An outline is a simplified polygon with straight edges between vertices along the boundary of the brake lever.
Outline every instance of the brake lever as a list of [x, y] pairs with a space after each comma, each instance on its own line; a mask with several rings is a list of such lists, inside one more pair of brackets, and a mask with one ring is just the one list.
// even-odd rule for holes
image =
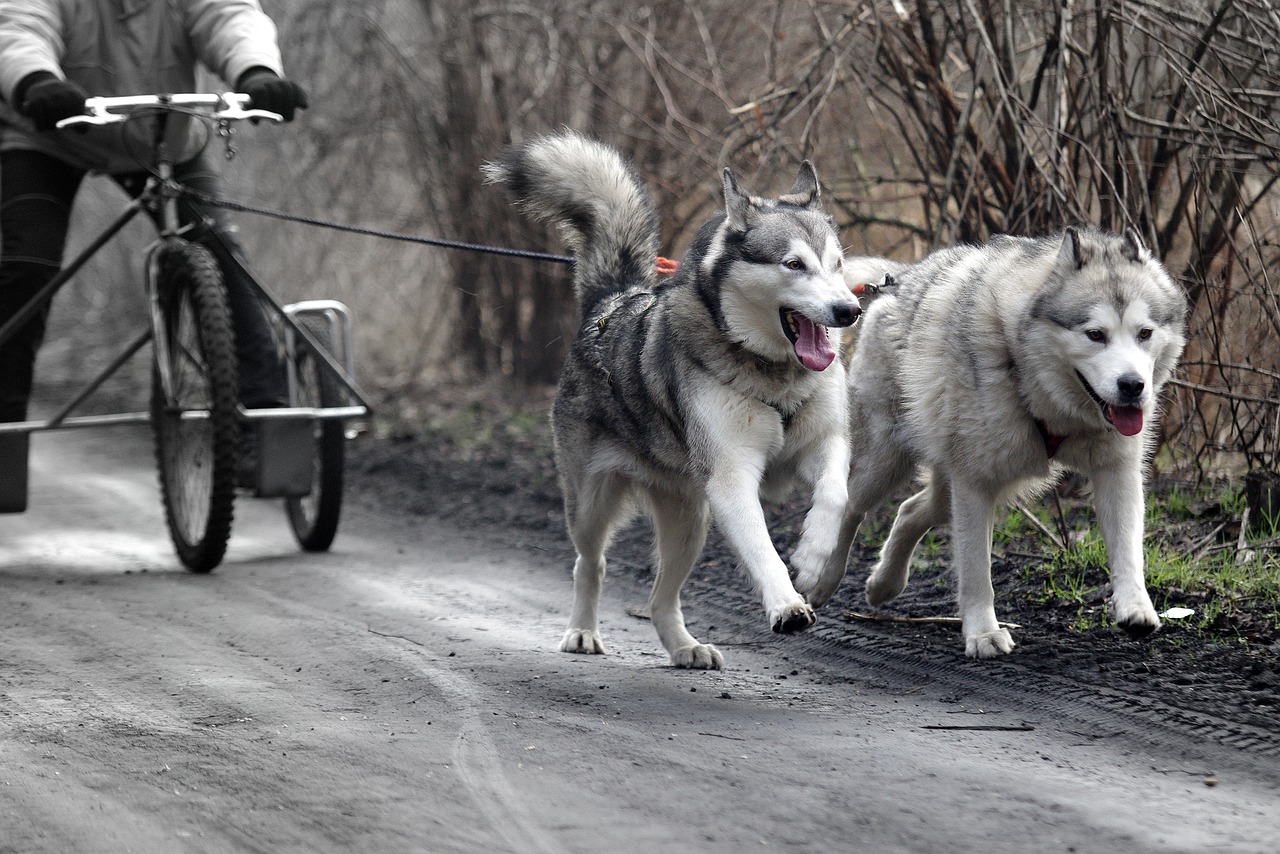
[[60, 130], [72, 127], [78, 127], [82, 130], [87, 130], [89, 126], [102, 126], [123, 121], [123, 116], [107, 113], [96, 113], [90, 114], [86, 113], [65, 118], [58, 121], [54, 127]]
[[233, 104], [212, 114], [213, 118], [221, 120], [239, 120], [246, 119], [255, 123], [261, 120], [276, 122], [284, 122], [283, 116], [277, 113], [256, 109], [245, 109], [237, 104]]

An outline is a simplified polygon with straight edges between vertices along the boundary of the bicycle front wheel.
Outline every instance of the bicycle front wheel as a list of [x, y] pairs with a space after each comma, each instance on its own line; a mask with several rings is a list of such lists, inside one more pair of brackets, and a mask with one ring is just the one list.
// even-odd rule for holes
[[[312, 488], [307, 496], [285, 498], [286, 512], [296, 539], [304, 551], [326, 552], [335, 537], [341, 511], [344, 484], [345, 430], [343, 422], [335, 420], [316, 420], [313, 431]], [[299, 346], [295, 360], [299, 399], [298, 405], [308, 407], [329, 407], [343, 405], [342, 389], [307, 347]], [[332, 352], [328, 325], [323, 320], [308, 318], [299, 321], [326, 352]]]
[[[238, 445], [237, 368], [231, 319], [221, 272], [212, 254], [203, 247], [175, 239], [160, 247], [156, 267], [163, 347], [157, 342], [151, 407], [160, 485], [168, 529], [180, 561], [193, 572], [209, 572], [222, 561], [230, 534], [235, 494]], [[161, 375], [163, 371], [171, 380], [167, 394]]]

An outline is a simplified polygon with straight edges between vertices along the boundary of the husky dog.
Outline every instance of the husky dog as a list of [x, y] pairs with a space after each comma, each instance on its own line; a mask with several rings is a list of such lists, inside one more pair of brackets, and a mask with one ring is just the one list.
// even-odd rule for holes
[[841, 274], [842, 254], [832, 222], [821, 209], [817, 176], [805, 161], [790, 192], [771, 202], [745, 195], [727, 168], [723, 174], [724, 211], [700, 229], [673, 277], [659, 282], [653, 269], [658, 247], [657, 219], [649, 193], [616, 150], [570, 131], [510, 147], [484, 170], [489, 181], [503, 184], [528, 214], [558, 223], [577, 257], [573, 285], [583, 321], [562, 373], [552, 411], [555, 453], [569, 533], [576, 548], [573, 607], [561, 651], [603, 654], [597, 615], [608, 542], [615, 531], [638, 511], [647, 512], [654, 525], [657, 569], [648, 609], [660, 640], [677, 668], [722, 669], [722, 654], [688, 633], [678, 596], [715, 520], [759, 591], [773, 631], [795, 633], [814, 623], [813, 610], [796, 591], [768, 531], [759, 495], [781, 493], [799, 479], [813, 488], [813, 503], [792, 565], [812, 576], [831, 559], [845, 506], [849, 457], [844, 370], [828, 327], [849, 327], [861, 313]]
[[924, 488], [903, 503], [866, 585], [866, 599], [875, 607], [893, 599], [906, 587], [914, 547], [930, 528], [949, 519], [966, 655], [985, 659], [1010, 652], [1015, 643], [996, 619], [989, 558], [995, 506], [1006, 499], [1048, 488], [1064, 470], [1078, 471], [1091, 479], [1095, 512], [1110, 562], [1114, 619], [1130, 636], [1142, 637], [1160, 626], [1143, 575], [1143, 471], [1154, 431], [1158, 398], [1184, 347], [1185, 297], [1136, 236], [1070, 229], [1047, 238], [997, 237], [986, 245], [944, 249], [911, 266], [875, 259], [846, 259], [850, 283], [886, 278], [881, 295], [869, 306], [849, 368], [853, 448], [848, 505], [839, 547], [825, 571], [802, 568], [795, 585], [815, 607], [829, 600], [845, 571], [847, 551], [865, 514], [906, 482], [919, 465], [926, 473]]

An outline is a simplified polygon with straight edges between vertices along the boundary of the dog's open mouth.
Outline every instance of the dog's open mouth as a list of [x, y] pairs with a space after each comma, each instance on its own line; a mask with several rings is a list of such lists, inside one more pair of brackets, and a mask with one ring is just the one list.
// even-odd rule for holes
[[1076, 371], [1078, 378], [1084, 388], [1101, 409], [1103, 417], [1123, 435], [1128, 436], [1134, 436], [1141, 432], [1143, 425], [1144, 412], [1141, 407], [1112, 405], [1101, 398], [1084, 376], [1080, 372]]
[[836, 355], [828, 337], [827, 329], [811, 320], [799, 312], [783, 307], [779, 312], [784, 333], [792, 344], [797, 357], [806, 368], [815, 371], [824, 371], [834, 360]]

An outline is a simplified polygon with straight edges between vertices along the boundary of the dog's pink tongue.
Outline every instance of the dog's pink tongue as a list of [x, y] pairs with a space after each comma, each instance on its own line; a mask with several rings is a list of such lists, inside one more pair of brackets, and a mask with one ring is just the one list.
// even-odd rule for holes
[[1139, 407], [1120, 407], [1107, 405], [1105, 416], [1122, 435], [1133, 436], [1141, 432], [1143, 425], [1143, 410]]
[[815, 323], [796, 311], [792, 316], [796, 332], [794, 347], [795, 353], [805, 367], [814, 371], [824, 371], [834, 360], [836, 354], [829, 341], [826, 328]]

